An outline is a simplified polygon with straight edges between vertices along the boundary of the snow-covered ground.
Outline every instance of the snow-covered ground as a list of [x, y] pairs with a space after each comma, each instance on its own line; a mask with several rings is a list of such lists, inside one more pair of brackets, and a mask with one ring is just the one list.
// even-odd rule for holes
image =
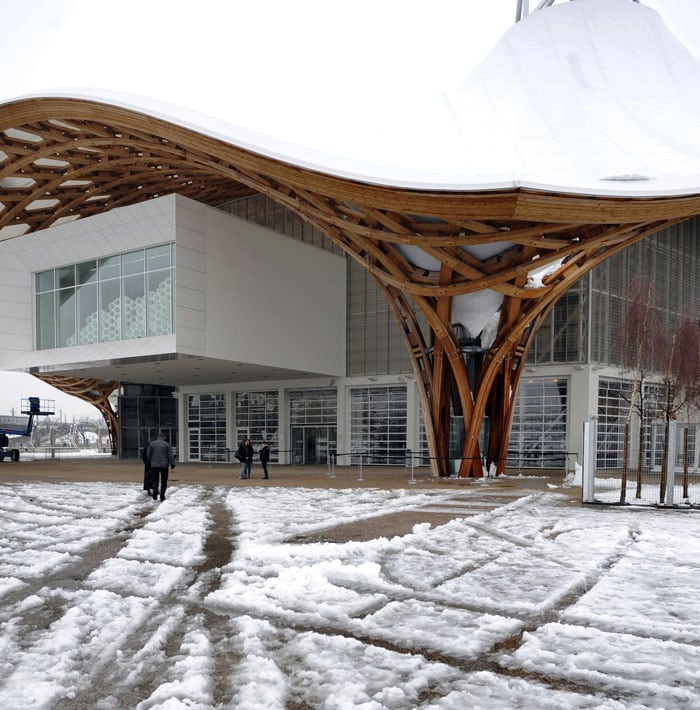
[[[172, 487], [165, 502], [154, 502], [134, 485], [111, 483], [18, 483], [0, 485], [0, 708], [465, 708], [700, 708], [700, 514], [688, 512], [572, 505], [570, 497], [555, 489], [543, 493], [501, 489], [497, 483], [452, 490], [419, 490]], [[406, 536], [341, 543], [314, 542], [314, 536], [334, 525], [422, 507], [453, 511], [458, 517], [442, 527], [419, 524]]]

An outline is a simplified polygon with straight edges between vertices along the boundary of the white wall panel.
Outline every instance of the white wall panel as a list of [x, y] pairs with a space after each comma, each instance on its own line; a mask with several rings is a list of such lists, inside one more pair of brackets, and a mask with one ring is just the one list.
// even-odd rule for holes
[[205, 341], [202, 336], [201, 324], [197, 324], [197, 327], [180, 326], [178, 323], [177, 332], [177, 350], [179, 353], [206, 356], [206, 346]]
[[[0, 337], [0, 369], [56, 366], [137, 356], [177, 352], [341, 377], [345, 372], [345, 261], [340, 257], [179, 196], [168, 196], [78, 221], [66, 223], [0, 245], [0, 260], [5, 287], [0, 292], [0, 334], [10, 334], [12, 343]], [[176, 336], [145, 338], [35, 352], [32, 348], [33, 315], [32, 272], [172, 241], [176, 241]]]
[[215, 210], [207, 210], [207, 356], [333, 375], [345, 375], [345, 261], [340, 257]]

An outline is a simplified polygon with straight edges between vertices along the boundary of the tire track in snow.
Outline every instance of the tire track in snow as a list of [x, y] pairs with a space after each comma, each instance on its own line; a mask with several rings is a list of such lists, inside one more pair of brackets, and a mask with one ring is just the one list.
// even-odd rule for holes
[[[131, 535], [146, 524], [150, 510], [143, 506], [136, 510], [131, 521], [108, 536], [93, 543], [80, 552], [80, 556], [54, 572], [34, 580], [24, 580], [24, 585], [20, 588], [3, 595], [0, 610], [0, 624], [12, 623], [18, 652], [30, 648], [39, 636], [44, 632], [65, 613], [71, 602], [70, 597], [74, 591], [82, 589], [82, 582], [107, 560], [117, 555], [126, 545]], [[42, 603], [30, 603], [30, 597], [37, 597]]]
[[225, 705], [231, 693], [228, 682], [231, 665], [239, 658], [226, 630], [226, 620], [202, 605], [201, 600], [218, 585], [223, 567], [228, 564], [235, 548], [232, 517], [221, 496], [207, 491], [194, 504], [198, 503], [207, 495], [206, 511], [211, 520], [208, 534], [204, 543], [202, 562], [192, 567], [186, 576], [168, 595], [158, 599], [153, 613], [120, 644], [115, 661], [94, 669], [87, 686], [72, 698], [63, 700], [54, 706], [55, 710], [68, 710], [91, 707], [99, 708], [150, 707], [149, 699], [168, 679], [178, 680], [172, 677], [178, 661], [188, 654], [184, 647], [194, 633], [205, 634], [212, 649], [210, 675], [213, 705]]

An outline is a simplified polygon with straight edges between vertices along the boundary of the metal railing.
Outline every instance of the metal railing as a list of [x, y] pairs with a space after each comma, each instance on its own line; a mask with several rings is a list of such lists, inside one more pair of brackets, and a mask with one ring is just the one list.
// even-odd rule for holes
[[635, 456], [628, 456], [627, 466], [622, 454], [606, 455], [606, 442], [597, 438], [597, 416], [584, 423], [584, 449], [582, 473], [582, 502], [589, 503], [653, 506], [668, 508], [695, 508], [700, 506], [700, 471], [693, 457], [684, 464], [683, 447], [680, 434], [684, 423], [670, 422], [664, 455], [652, 465], [647, 461], [639, 465]]

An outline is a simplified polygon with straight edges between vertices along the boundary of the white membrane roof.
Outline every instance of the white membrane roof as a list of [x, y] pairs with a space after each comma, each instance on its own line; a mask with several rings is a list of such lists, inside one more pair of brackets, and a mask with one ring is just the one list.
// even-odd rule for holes
[[[68, 96], [105, 102], [157, 116], [263, 154], [318, 171], [376, 184], [423, 189], [472, 190], [523, 187], [596, 195], [648, 196], [692, 194], [700, 190], [700, 43], [693, 29], [700, 26], [700, 9], [696, 0], [658, 0], [645, 4], [624, 0], [572, 0], [538, 11], [508, 29], [482, 61], [459, 77], [452, 66], [432, 84], [422, 76], [414, 92], [387, 90], [383, 101], [368, 89], [372, 102], [366, 102], [364, 87], [371, 86], [372, 63], [363, 64], [365, 75], [336, 77], [344, 86], [346, 101], [323, 102], [324, 83], [312, 76], [287, 76], [282, 56], [276, 74], [259, 72], [257, 78], [274, 95], [277, 82], [313, 83], [300, 92], [297, 104], [285, 83], [278, 107], [255, 120], [236, 84], [237, 72], [256, 72], [256, 56], [244, 68], [227, 61], [228, 44], [213, 38], [206, 53], [192, 54], [195, 38], [208, 27], [219, 37], [207, 13], [190, 14], [197, 6], [174, 4], [165, 24], [157, 26], [158, 14], [147, 15], [153, 41], [162, 44], [162, 63], [158, 70], [125, 59], [139, 57], [139, 48], [122, 36], [120, 54], [110, 51], [109, 41], [99, 56], [85, 56], [85, 61], [98, 66], [98, 74], [59, 52], [52, 60], [52, 73], [77, 86], [82, 76], [100, 79], [99, 88], [43, 89], [24, 96]], [[12, 65], [12, 86], [20, 85], [25, 71], [32, 87], [32, 34], [28, 29], [21, 55]], [[76, 12], [86, 4], [67, 2], [72, 9], [57, 34], [66, 47], [80, 41]], [[359, 56], [370, 51], [359, 35], [354, 43]], [[479, 10], [487, 4], [472, 2], [473, 21], [478, 28]], [[318, 54], [318, 65], [334, 64], [333, 54]], [[391, 52], [376, 53], [373, 62], [392, 62]], [[231, 43], [246, 28], [229, 26]], [[180, 42], [188, 33], [193, 37], [191, 46]], [[318, 101], [303, 103], [314, 90]], [[261, 43], [259, 53], [275, 51]], [[439, 2], [433, 12], [444, 12]]]

